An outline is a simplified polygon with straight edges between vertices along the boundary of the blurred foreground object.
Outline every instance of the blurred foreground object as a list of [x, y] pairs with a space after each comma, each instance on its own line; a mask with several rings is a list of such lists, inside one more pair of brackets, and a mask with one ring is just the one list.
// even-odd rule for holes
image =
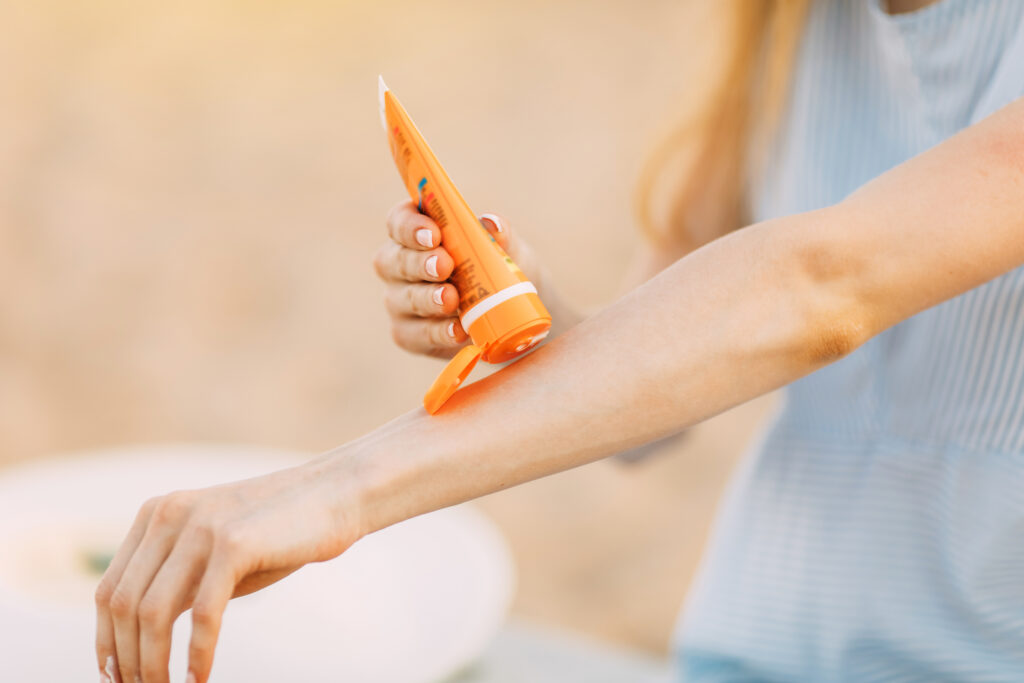
[[569, 631], [547, 627], [528, 621], [513, 619], [501, 631], [478, 662], [469, 670], [444, 683], [669, 683], [675, 682], [670, 661], [664, 658], [613, 645], [605, 641], [597, 640]]
[[[473, 663], [505, 621], [514, 586], [514, 570], [506, 543], [492, 522], [465, 504], [415, 518], [368, 536], [332, 562], [309, 565], [276, 585], [229, 603], [217, 651], [213, 678], [223, 681], [291, 680], [309, 683], [332, 681], [431, 683], [445, 679]], [[129, 448], [50, 459], [0, 472], [0, 631], [0, 668], [6, 681], [71, 681], [95, 671], [95, 619], [93, 593], [106, 565], [145, 499], [177, 489], [201, 487], [254, 476], [302, 462], [304, 455], [241, 447], [185, 445]], [[171, 660], [171, 678], [184, 680], [190, 619], [188, 611], [175, 623]]]

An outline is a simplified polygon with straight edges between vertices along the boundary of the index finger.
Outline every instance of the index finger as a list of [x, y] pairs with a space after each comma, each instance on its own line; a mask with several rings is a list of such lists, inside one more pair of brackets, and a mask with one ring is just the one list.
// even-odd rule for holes
[[437, 246], [441, 240], [441, 234], [440, 229], [430, 217], [419, 212], [414, 202], [407, 200], [393, 206], [387, 215], [386, 222], [389, 236], [396, 242], [409, 248], [420, 250], [426, 250]]
[[114, 683], [118, 680], [116, 672], [114, 627], [109, 605], [113, 592], [136, 549], [141, 542], [156, 504], [156, 499], [150, 499], [141, 507], [131, 528], [110, 563], [96, 591], [96, 612], [97, 620], [95, 648], [99, 667]]

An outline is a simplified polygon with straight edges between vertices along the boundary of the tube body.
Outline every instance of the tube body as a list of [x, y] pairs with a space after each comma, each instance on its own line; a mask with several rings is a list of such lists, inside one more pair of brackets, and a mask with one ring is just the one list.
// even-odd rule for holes
[[409, 195], [421, 211], [437, 223], [442, 233], [442, 244], [456, 263], [450, 279], [460, 293], [459, 317], [472, 342], [481, 349], [481, 358], [490, 363], [504, 362], [524, 353], [547, 335], [552, 319], [541, 301], [534, 286], [488, 232], [465, 201], [402, 106], [389, 90], [382, 89], [382, 112], [393, 157]]

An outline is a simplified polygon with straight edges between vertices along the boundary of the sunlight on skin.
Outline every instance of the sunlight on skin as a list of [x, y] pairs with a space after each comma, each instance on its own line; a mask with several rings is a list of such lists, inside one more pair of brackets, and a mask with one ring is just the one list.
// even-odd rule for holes
[[405, 519], [576, 466], [672, 433], [794, 380], [840, 358], [890, 326], [1024, 264], [1024, 138], [1024, 98], [884, 174], [833, 207], [759, 223], [715, 241], [685, 257], [639, 288], [500, 373], [465, 387], [433, 418], [419, 408], [301, 466], [240, 482], [159, 497], [145, 505], [97, 590], [97, 659], [100, 671], [116, 652], [122, 677], [131, 681], [141, 669], [147, 680], [165, 681], [172, 622], [187, 607], [194, 611], [189, 667], [199, 683], [209, 678], [223, 610], [231, 597], [267, 585], [307, 563], [331, 559], [365, 535]]

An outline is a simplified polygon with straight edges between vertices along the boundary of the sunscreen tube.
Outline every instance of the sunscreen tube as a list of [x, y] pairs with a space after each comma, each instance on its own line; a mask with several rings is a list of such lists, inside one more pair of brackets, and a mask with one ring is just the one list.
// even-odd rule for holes
[[455, 265], [450, 280], [459, 292], [459, 318], [472, 342], [455, 355], [425, 395], [424, 406], [429, 413], [434, 414], [456, 390], [480, 358], [487, 362], [498, 363], [516, 358], [534, 346], [548, 334], [552, 318], [541, 301], [534, 286], [490, 234], [465, 201], [402, 106], [380, 78], [379, 83], [380, 116], [387, 134], [392, 155], [409, 195], [421, 212], [431, 217], [439, 225], [442, 235], [441, 243], [453, 258]]

